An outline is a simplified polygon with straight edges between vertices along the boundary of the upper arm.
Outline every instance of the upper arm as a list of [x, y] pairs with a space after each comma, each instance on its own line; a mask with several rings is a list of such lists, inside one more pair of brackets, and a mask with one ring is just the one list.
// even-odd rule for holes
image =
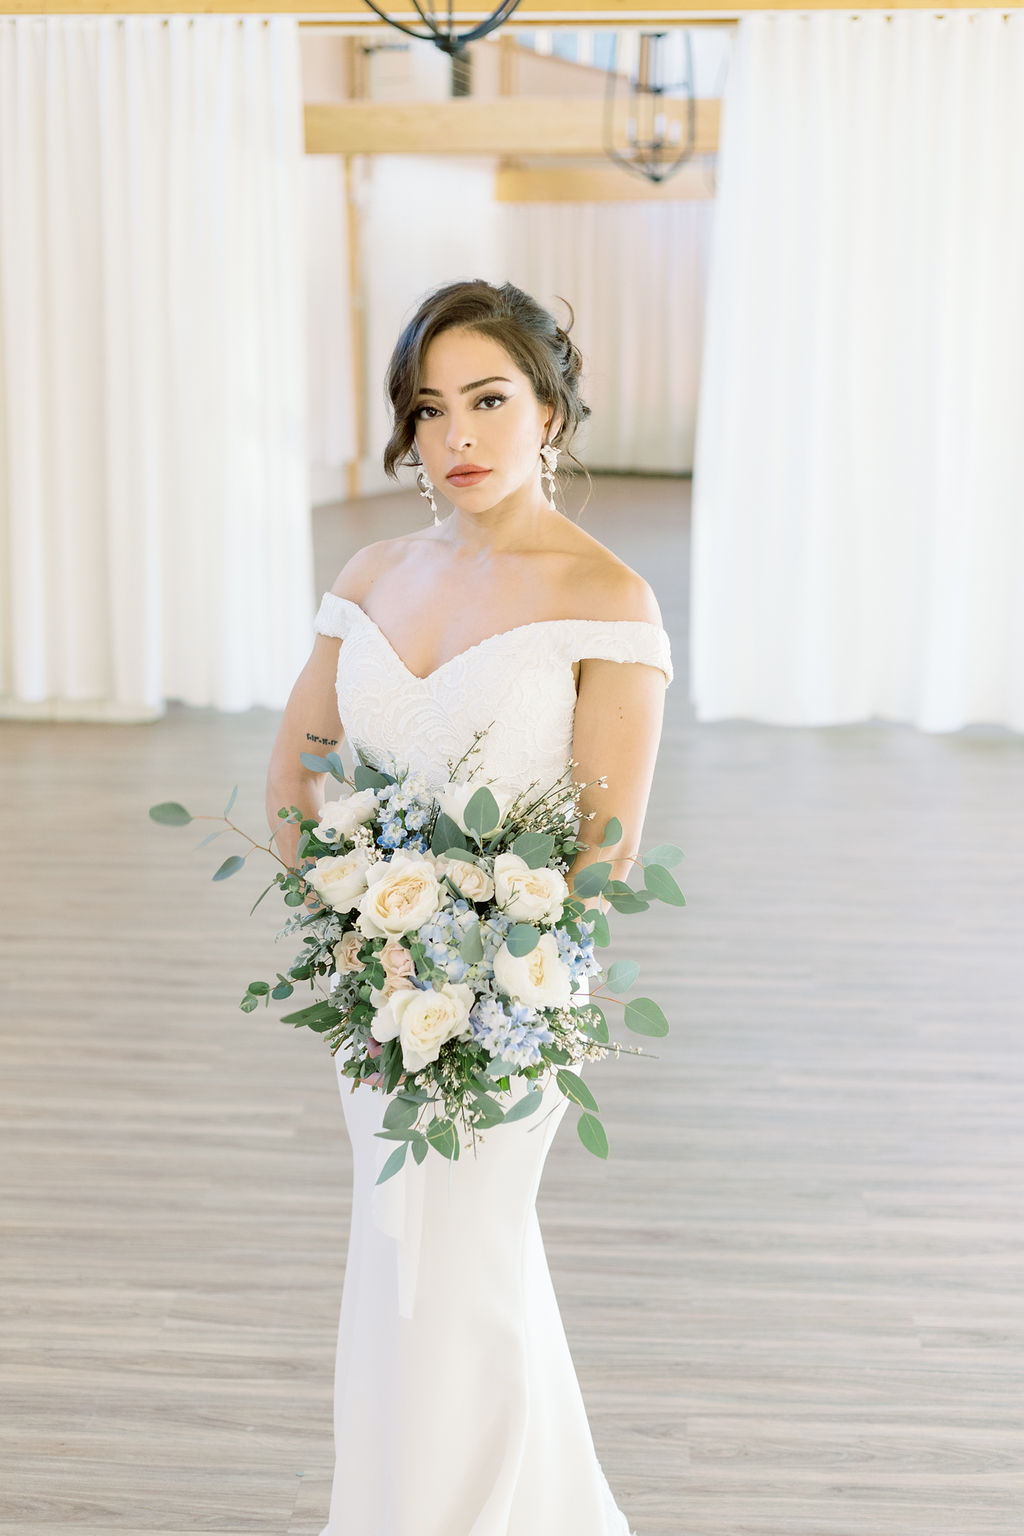
[[[338, 708], [336, 680], [340, 647], [343, 643], [339, 638], [315, 632], [310, 654], [294, 683], [283, 713], [269, 763], [269, 778], [318, 778], [316, 774], [301, 764], [300, 752], [323, 756], [340, 744], [343, 734]], [[362, 547], [347, 561], [330, 590], [358, 603], [379, 569], [385, 546], [391, 541], [384, 540]]]
[[[573, 780], [590, 786], [581, 792], [579, 840], [593, 847], [601, 842], [607, 821], [614, 816], [622, 823], [621, 840], [600, 852], [599, 858], [612, 860], [637, 857], [661, 738], [665, 703], [666, 675], [658, 666], [644, 662], [583, 658], [581, 662], [573, 731]], [[630, 572], [632, 580], [621, 587], [609, 617], [640, 620], [661, 625], [659, 606], [648, 584]], [[585, 854], [579, 855], [581, 862], [593, 861]], [[606, 778], [606, 787], [591, 781]], [[616, 873], [625, 879], [628, 868]]]

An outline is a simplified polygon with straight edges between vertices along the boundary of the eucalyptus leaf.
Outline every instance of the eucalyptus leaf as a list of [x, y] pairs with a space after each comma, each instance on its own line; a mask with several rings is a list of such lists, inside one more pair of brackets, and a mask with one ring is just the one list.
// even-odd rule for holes
[[303, 751], [299, 753], [300, 763], [309, 771], [315, 773], [330, 773], [331, 766], [327, 759], [317, 754]]
[[563, 1068], [556, 1073], [556, 1081], [563, 1094], [573, 1102], [588, 1110], [597, 1111], [598, 1107], [597, 1101], [587, 1085], [579, 1075], [567, 1069]]
[[493, 1098], [484, 1094], [476, 1094], [474, 1098], [474, 1106], [481, 1116], [477, 1122], [477, 1129], [487, 1129], [502, 1123], [505, 1118], [505, 1112], [501, 1105]]
[[458, 1136], [454, 1123], [448, 1118], [433, 1120], [424, 1133], [427, 1141], [450, 1160], [458, 1160], [460, 1145]]
[[609, 1044], [610, 1034], [606, 1019], [601, 1009], [595, 1004], [591, 1004], [587, 1009], [582, 1010], [583, 1016], [580, 1021], [580, 1026], [586, 1034], [600, 1044]]
[[423, 1160], [428, 1154], [428, 1144], [424, 1138], [413, 1142], [412, 1145], [413, 1156], [417, 1164], [421, 1164]]
[[555, 840], [553, 835], [527, 831], [514, 838], [510, 851], [520, 857], [531, 868], [540, 868], [547, 864], [553, 852]]
[[459, 946], [459, 955], [470, 965], [474, 964], [482, 958], [484, 951], [480, 922], [476, 918], [468, 928]]
[[491, 790], [485, 785], [481, 785], [472, 795], [468, 801], [463, 812], [463, 821], [468, 831], [475, 833], [482, 840], [500, 824], [500, 814], [497, 802]]
[[250, 983], [247, 990], [251, 994], [259, 996], [269, 995], [270, 987], [266, 981], [259, 980]]
[[305, 1026], [314, 1027], [321, 1024], [325, 1027], [340, 1020], [339, 1011], [331, 1004], [322, 1000], [282, 1017], [281, 1023], [294, 1023], [297, 1027]]
[[159, 824], [171, 826], [187, 825], [193, 818], [183, 806], [176, 802], [162, 802], [149, 808], [149, 817]]
[[196, 851], [205, 846], [223, 834], [229, 828], [222, 828], [214, 831], [206, 835], [196, 846]]
[[585, 920], [589, 923], [593, 922], [593, 930], [592, 937], [595, 947], [607, 947], [611, 942], [610, 928], [606, 914], [600, 911], [593, 910]]
[[244, 865], [245, 861], [244, 857], [239, 855], [230, 855], [218, 868], [211, 878], [215, 881], [226, 879], [238, 872]]
[[609, 1147], [606, 1133], [601, 1121], [591, 1114], [582, 1112], [577, 1122], [577, 1129], [579, 1137], [584, 1146], [593, 1154], [601, 1158], [607, 1158]]
[[606, 977], [606, 985], [612, 992], [623, 992], [633, 985], [639, 974], [639, 966], [637, 962], [630, 960], [621, 960], [613, 963], [608, 970]]
[[390, 777], [361, 762], [355, 766], [353, 777], [356, 791], [361, 791], [368, 788], [381, 789], [393, 781]]
[[624, 1015], [624, 1022], [633, 1032], [652, 1037], [663, 1037], [669, 1033], [668, 1021], [659, 1006], [651, 998], [636, 998], [626, 1004]]
[[376, 1181], [378, 1185], [389, 1179], [398, 1173], [404, 1164], [408, 1150], [409, 1142], [404, 1142], [388, 1156]]
[[230, 795], [223, 814], [225, 818], [228, 816], [235, 802], [238, 791], [237, 783], [233, 788]]
[[455, 821], [446, 813], [442, 811], [437, 816], [431, 840], [431, 851], [436, 855], [443, 855], [453, 851], [464, 852], [469, 849], [465, 834]]
[[518, 958], [532, 952], [541, 938], [541, 932], [534, 925], [524, 922], [514, 923], [505, 936], [505, 942], [510, 953]]
[[290, 982], [283, 982], [274, 987], [270, 995], [276, 1000], [284, 999], [290, 996], [294, 993], [294, 988]]
[[524, 1118], [533, 1113], [540, 1105], [543, 1099], [543, 1094], [541, 1090], [532, 1087], [504, 1113], [504, 1123], [510, 1123]]
[[419, 1113], [420, 1106], [414, 1102], [404, 1099], [400, 1096], [396, 1096], [388, 1105], [385, 1111], [382, 1123], [385, 1128], [391, 1130], [407, 1130], [412, 1127]]
[[647, 890], [657, 898], [671, 905], [685, 906], [685, 898], [673, 876], [667, 870], [662, 863], [647, 863], [644, 868], [644, 883]]
[[595, 896], [603, 893], [611, 873], [611, 862], [601, 861], [584, 866], [573, 878], [573, 894], [585, 897]]
[[648, 851], [641, 861], [645, 866], [652, 862], [668, 867], [674, 867], [684, 856], [683, 851], [676, 846], [669, 843], [662, 843]]
[[606, 892], [607, 898], [614, 909], [623, 914], [630, 914], [647, 910], [650, 904], [641, 894], [628, 887], [624, 890], [613, 893]]
[[606, 824], [599, 847], [606, 847], [617, 843], [621, 840], [623, 833], [621, 821], [615, 817], [611, 817]]
[[247, 993], [240, 1002], [240, 1007], [243, 1011], [250, 1012], [258, 1006], [258, 999]]

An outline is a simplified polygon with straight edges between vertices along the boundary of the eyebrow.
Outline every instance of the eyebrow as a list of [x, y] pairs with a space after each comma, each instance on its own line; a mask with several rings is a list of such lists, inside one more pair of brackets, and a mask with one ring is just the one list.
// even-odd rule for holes
[[[490, 377], [472, 382], [464, 386], [460, 387], [460, 393], [465, 394], [475, 388], [487, 383], [498, 381], [512, 383], [513, 381], [502, 376], [490, 376]], [[424, 394], [440, 396], [442, 392], [438, 390], [425, 387], [421, 387], [418, 394]]]

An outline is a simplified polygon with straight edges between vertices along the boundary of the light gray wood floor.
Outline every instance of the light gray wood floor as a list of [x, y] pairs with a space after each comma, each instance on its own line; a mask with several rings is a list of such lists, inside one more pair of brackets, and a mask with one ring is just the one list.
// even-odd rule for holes
[[[661, 599], [677, 665], [645, 845], [668, 838], [683, 847], [684, 914], [661, 907], [644, 933], [620, 918], [620, 952], [634, 955], [674, 1026], [655, 1063], [629, 1060], [592, 1069], [613, 1147], [606, 1166], [583, 1151], [568, 1116], [549, 1158], [539, 1202], [548, 1255], [600, 1454], [617, 1497], [641, 1536], [1017, 1536], [1024, 1528], [1024, 1030], [1024, 742], [996, 730], [937, 737], [886, 724], [813, 730], [692, 723], [684, 661], [688, 483], [673, 478], [599, 477], [583, 523], [650, 579]], [[262, 779], [276, 720], [268, 710], [230, 716], [176, 706], [148, 727], [14, 724], [3, 727], [2, 1035], [0, 1532], [86, 1536], [217, 1532], [240, 1536], [315, 1536], [325, 1518], [331, 1468], [331, 1379], [348, 1221], [349, 1154], [329, 1054], [316, 1038], [278, 1023], [280, 1004], [246, 1017], [236, 1005], [247, 982], [289, 962], [292, 948], [273, 944], [280, 909], [247, 910], [270, 873], [264, 857], [224, 885], [208, 878], [235, 838], [193, 852], [206, 826], [166, 831], [147, 821], [147, 806], [168, 797], [215, 816], [237, 781], [239, 823], [263, 836]], [[317, 515], [318, 584], [309, 611], [355, 545], [409, 527], [429, 510], [407, 493]]]

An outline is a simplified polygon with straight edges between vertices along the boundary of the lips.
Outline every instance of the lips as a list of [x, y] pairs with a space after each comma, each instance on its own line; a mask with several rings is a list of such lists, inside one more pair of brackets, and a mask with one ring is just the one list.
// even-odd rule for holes
[[452, 483], [458, 485], [475, 483], [483, 478], [491, 470], [468, 465], [459, 467], [448, 473], [446, 478]]

